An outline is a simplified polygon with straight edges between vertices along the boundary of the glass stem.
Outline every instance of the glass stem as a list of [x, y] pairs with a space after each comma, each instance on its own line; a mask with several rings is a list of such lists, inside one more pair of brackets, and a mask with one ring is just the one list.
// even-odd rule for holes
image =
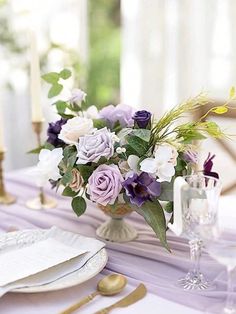
[[227, 270], [228, 279], [227, 286], [227, 297], [226, 302], [225, 313], [231, 313], [233, 311], [234, 305], [233, 290], [234, 292], [233, 279], [233, 274], [234, 268], [232, 268], [228, 267]]
[[200, 261], [201, 253], [202, 241], [200, 240], [191, 240], [190, 242], [189, 240], [190, 250], [190, 255], [191, 259], [193, 262], [193, 269], [192, 271], [197, 277], [200, 273]]

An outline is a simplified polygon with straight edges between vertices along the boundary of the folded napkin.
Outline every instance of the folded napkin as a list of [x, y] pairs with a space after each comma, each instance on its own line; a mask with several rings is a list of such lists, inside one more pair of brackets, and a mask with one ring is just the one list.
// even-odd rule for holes
[[[93, 238], [86, 237], [59, 229], [60, 228], [52, 227], [51, 229], [43, 231], [39, 240], [34, 243], [22, 248], [18, 249], [14, 247], [10, 250], [6, 249], [0, 252], [0, 285], [3, 286], [2, 292], [21, 287], [36, 286], [45, 284], [56, 280], [79, 269], [93, 256], [104, 247], [104, 243]], [[9, 259], [9, 263], [7, 263], [7, 256]]]

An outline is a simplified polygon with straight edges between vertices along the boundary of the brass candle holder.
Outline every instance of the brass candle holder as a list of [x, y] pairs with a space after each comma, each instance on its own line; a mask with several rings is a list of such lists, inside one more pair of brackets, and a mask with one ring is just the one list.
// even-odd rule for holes
[[5, 153], [4, 151], [0, 151], [0, 204], [3, 204], [8, 205], [12, 204], [16, 202], [16, 197], [12, 195], [5, 190], [3, 170], [3, 164]]
[[[43, 187], [40, 187], [38, 196], [34, 198], [29, 200], [26, 202], [26, 206], [30, 209], [37, 210], [55, 208], [57, 205], [57, 203], [55, 199], [47, 197], [44, 192]], [[33, 131], [35, 132], [38, 146], [39, 148], [41, 145], [41, 136], [43, 125], [43, 119], [42, 121], [32, 122]]]

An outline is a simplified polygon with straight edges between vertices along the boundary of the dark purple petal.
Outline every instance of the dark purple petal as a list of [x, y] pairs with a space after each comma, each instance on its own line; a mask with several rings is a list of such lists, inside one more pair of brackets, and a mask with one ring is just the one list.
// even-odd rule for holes
[[151, 197], [156, 197], [160, 195], [161, 189], [160, 183], [158, 182], [151, 176], [147, 173], [143, 172], [139, 175], [135, 174], [131, 177], [127, 178], [122, 184], [125, 189], [126, 193], [126, 195], [130, 198], [130, 202], [135, 205], [140, 206], [145, 202], [148, 200], [151, 200]]
[[56, 147], [61, 146], [65, 143], [62, 140], [58, 139], [58, 136], [60, 132], [62, 127], [66, 122], [68, 120], [64, 119], [61, 119], [55, 122], [49, 123], [48, 129], [47, 131], [48, 139], [47, 137], [47, 142], [55, 146]]
[[210, 156], [212, 155], [209, 153], [207, 158], [204, 163], [203, 167], [203, 171], [204, 175], [214, 177], [218, 179], [219, 177], [218, 173], [214, 172], [211, 171], [213, 166], [213, 160], [215, 157], [215, 155]]
[[148, 185], [152, 183], [153, 182], [153, 178], [147, 173], [146, 172], [142, 172], [137, 179], [137, 182], [144, 185]]
[[156, 180], [154, 181], [147, 187], [149, 194], [155, 197], [158, 197], [161, 193], [161, 186], [160, 182], [157, 182]]

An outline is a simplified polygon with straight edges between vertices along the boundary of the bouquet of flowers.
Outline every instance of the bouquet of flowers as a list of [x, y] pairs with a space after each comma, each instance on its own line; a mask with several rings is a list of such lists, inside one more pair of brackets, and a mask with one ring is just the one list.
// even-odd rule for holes
[[[205, 95], [201, 94], [178, 105], [165, 114], [160, 119], [156, 120], [152, 113], [145, 110], [137, 110], [127, 105], [120, 104], [116, 106], [110, 105], [98, 111], [95, 106], [88, 107], [85, 100], [87, 95], [81, 90], [75, 89], [68, 100], [58, 100], [53, 103], [61, 119], [55, 122], [50, 123], [47, 131], [48, 137], [46, 143], [38, 149], [39, 155], [39, 162], [37, 166], [37, 179], [42, 187], [48, 179], [54, 187], [64, 186], [62, 195], [73, 198], [71, 204], [74, 211], [78, 216], [82, 215], [86, 210], [87, 199], [104, 208], [108, 208], [114, 211], [121, 204], [125, 204], [134, 211], [141, 215], [151, 227], [163, 245], [167, 248], [166, 233], [167, 226], [165, 212], [172, 213], [173, 209], [173, 182], [176, 177], [193, 173], [198, 162], [197, 149], [192, 142], [202, 140], [208, 137], [218, 138], [224, 135], [218, 125], [212, 121], [206, 121], [206, 114], [198, 120], [177, 125], [177, 121], [187, 113], [192, 113], [209, 102]], [[64, 87], [59, 83], [60, 73], [53, 72], [42, 76], [50, 84], [49, 97], [57, 96]], [[205, 174], [217, 176], [216, 172], [212, 172], [212, 160], [214, 156], [209, 155], [204, 164], [203, 170]], [[221, 114], [228, 111], [227, 103], [223, 106], [210, 108], [217, 114]], [[63, 78], [67, 79], [71, 73], [65, 69]]]

